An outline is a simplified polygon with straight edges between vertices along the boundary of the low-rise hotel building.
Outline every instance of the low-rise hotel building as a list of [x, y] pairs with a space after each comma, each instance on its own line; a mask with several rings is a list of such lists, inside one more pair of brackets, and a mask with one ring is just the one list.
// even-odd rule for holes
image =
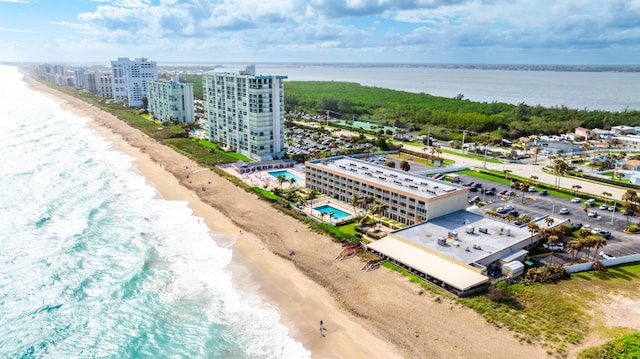
[[178, 76], [174, 76], [171, 81], [152, 81], [148, 82], [149, 100], [149, 111], [153, 118], [162, 122], [170, 121], [189, 122], [194, 122], [194, 106], [193, 83], [179, 83]]
[[468, 196], [469, 188], [401, 171], [349, 157], [340, 157], [309, 161], [305, 163], [305, 179], [306, 187], [332, 198], [348, 203], [352, 201], [353, 196], [359, 196], [363, 197], [372, 196], [376, 202], [387, 204], [387, 208], [381, 215], [406, 225], [415, 224], [453, 212], [465, 209], [468, 205]]

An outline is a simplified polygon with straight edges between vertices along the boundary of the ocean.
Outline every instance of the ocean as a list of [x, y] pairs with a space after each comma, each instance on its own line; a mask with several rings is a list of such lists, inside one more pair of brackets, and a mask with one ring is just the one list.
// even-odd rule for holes
[[61, 108], [57, 102], [27, 87], [16, 67], [0, 66], [0, 130], [1, 134], [0, 203], [0, 358], [13, 358], [310, 358], [310, 352], [288, 335], [288, 328], [281, 323], [279, 309], [265, 302], [257, 295], [236, 290], [233, 284], [242, 278], [235, 278], [228, 267], [232, 256], [230, 246], [235, 237], [224, 233], [213, 233], [193, 215], [185, 202], [168, 201], [161, 198], [155, 189], [135, 168], [130, 157], [114, 150], [112, 145], [87, 127], [87, 120]]
[[[431, 67], [409, 66], [384, 67], [368, 66], [347, 66], [334, 64], [318, 65], [256, 64], [256, 73], [263, 74], [288, 76], [288, 81], [340, 81], [360, 83], [364, 85], [451, 98], [461, 95], [472, 101], [485, 102], [500, 102], [512, 104], [524, 103], [532, 106], [559, 107], [617, 112], [628, 110], [640, 110], [640, 72], [596, 72], [574, 71], [538, 71]], [[239, 68], [239, 65], [222, 65], [231, 68]]]

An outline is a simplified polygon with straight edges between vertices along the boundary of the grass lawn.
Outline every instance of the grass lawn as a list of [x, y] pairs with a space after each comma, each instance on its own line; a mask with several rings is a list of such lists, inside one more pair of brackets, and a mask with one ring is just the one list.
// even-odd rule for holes
[[[445, 153], [457, 156], [474, 159], [479, 160], [484, 160], [484, 156], [476, 154], [468, 153], [462, 153], [441, 148], [442, 152]], [[487, 163], [495, 163], [499, 164], [503, 162], [502, 161], [489, 157], [487, 157]]]
[[640, 263], [612, 267], [606, 272], [585, 272], [573, 274], [571, 278], [554, 284], [524, 286], [517, 284], [506, 286], [505, 295], [497, 299], [489, 294], [465, 298], [457, 298], [437, 287], [427, 283], [403, 269], [385, 262], [384, 267], [403, 273], [411, 281], [432, 292], [437, 301], [442, 296], [456, 300], [463, 305], [471, 308], [481, 315], [491, 324], [511, 330], [517, 338], [528, 343], [537, 343], [546, 347], [549, 355], [566, 356], [570, 345], [579, 343], [590, 332], [595, 331], [606, 337], [612, 338], [622, 334], [632, 333], [632, 329], [606, 327], [593, 313], [594, 307], [606, 300], [609, 293], [640, 300], [638, 293], [640, 289]]

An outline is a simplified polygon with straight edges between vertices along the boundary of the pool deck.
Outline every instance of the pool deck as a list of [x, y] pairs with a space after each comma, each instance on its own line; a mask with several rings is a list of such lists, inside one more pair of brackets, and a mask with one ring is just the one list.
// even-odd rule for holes
[[[221, 168], [226, 172], [240, 179], [245, 183], [249, 185], [263, 188], [267, 184], [269, 189], [275, 188], [280, 186], [277, 179], [268, 173], [275, 170], [263, 171], [258, 171], [247, 174], [240, 174], [232, 167]], [[283, 189], [294, 187], [301, 188], [305, 188], [304, 174], [292, 168], [288, 168], [285, 170], [301, 179], [301, 181], [296, 181], [293, 185], [286, 181], [281, 185]]]

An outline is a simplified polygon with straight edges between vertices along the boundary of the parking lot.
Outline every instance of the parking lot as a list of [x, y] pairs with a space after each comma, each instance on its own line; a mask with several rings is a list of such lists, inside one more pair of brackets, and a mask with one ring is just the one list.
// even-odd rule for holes
[[[480, 201], [485, 204], [482, 208], [483, 213], [490, 209], [511, 206], [520, 215], [524, 214], [532, 218], [548, 215], [553, 215], [557, 217], [566, 217], [574, 224], [582, 224], [583, 227], [600, 229], [604, 231], [610, 231], [611, 235], [607, 240], [607, 244], [603, 250], [615, 256], [634, 254], [640, 252], [640, 236], [624, 233], [623, 229], [627, 226], [627, 216], [620, 210], [612, 211], [600, 208], [601, 203], [597, 203], [585, 213], [583, 208], [585, 200], [575, 203], [569, 199], [548, 195], [541, 195], [539, 189], [534, 192], [524, 192], [524, 205], [522, 201], [523, 197], [520, 190], [515, 191], [507, 185], [460, 174], [461, 184], [480, 183], [483, 187], [477, 191], [469, 193], [469, 200], [478, 195]], [[571, 254], [565, 251], [557, 251], [552, 261], [558, 263], [571, 261]], [[635, 215], [628, 216], [629, 223], [637, 223], [639, 218]], [[503, 192], [514, 191], [516, 195], [500, 195]], [[560, 214], [562, 208], [568, 210], [567, 214]], [[495, 195], [488, 190], [495, 187]], [[567, 242], [569, 238], [564, 238], [563, 242]], [[526, 222], [521, 225], [526, 226]]]

